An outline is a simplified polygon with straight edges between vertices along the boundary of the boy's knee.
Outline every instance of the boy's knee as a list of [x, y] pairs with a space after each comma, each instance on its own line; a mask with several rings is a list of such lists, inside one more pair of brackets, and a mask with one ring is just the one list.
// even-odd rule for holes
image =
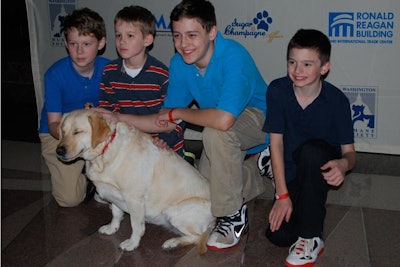
[[215, 140], [215, 139], [218, 135], [218, 133], [219, 131], [215, 129], [207, 127], [206, 126], [203, 130], [202, 135], [204, 137], [202, 137], [204, 141], [210, 141]]
[[61, 196], [54, 194], [53, 195], [54, 197], [59, 206], [64, 207], [73, 207], [77, 206], [83, 201], [84, 197], [85, 196], [80, 197], [76, 196]]
[[223, 131], [207, 127], [206, 126], [203, 130], [202, 135], [203, 143], [206, 147], [207, 143], [209, 145], [217, 145], [223, 143], [223, 140], [228, 140], [228, 141], [233, 139], [232, 132], [230, 131]]
[[331, 149], [330, 145], [325, 141], [320, 139], [311, 139], [313, 140], [309, 140], [306, 142], [301, 146], [301, 150], [299, 152], [303, 154], [316, 154], [316, 153], [320, 154], [325, 153]]
[[314, 164], [315, 166], [319, 167], [324, 164], [331, 159], [340, 158], [340, 154], [335, 148], [325, 141], [320, 139], [313, 139], [309, 140], [295, 150], [293, 154], [294, 159], [298, 164], [302, 161], [307, 161]]

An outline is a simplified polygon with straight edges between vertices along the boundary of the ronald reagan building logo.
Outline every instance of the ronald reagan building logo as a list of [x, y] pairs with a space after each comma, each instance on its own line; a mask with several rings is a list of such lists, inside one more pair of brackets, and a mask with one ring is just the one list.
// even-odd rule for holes
[[329, 36], [332, 43], [343, 44], [392, 44], [394, 35], [395, 25], [394, 19], [396, 15], [392, 12], [329, 12]]

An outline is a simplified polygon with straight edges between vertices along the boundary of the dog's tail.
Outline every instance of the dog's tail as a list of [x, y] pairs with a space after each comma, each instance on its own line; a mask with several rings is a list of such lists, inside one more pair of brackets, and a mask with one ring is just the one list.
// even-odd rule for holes
[[199, 255], [202, 255], [206, 253], [207, 251], [207, 241], [210, 235], [210, 231], [208, 228], [200, 237], [198, 244], [197, 242], [197, 247]]
[[199, 241], [197, 244], [198, 251], [199, 255], [202, 255], [206, 253], [208, 249], [207, 248], [207, 242], [214, 227], [214, 221], [211, 221], [207, 228], [200, 237]]

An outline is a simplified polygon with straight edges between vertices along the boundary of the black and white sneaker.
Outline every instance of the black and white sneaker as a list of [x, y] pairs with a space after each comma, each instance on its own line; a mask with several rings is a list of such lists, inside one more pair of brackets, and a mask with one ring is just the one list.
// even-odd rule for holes
[[260, 174], [260, 175], [265, 176], [269, 179], [273, 181], [274, 181], [274, 175], [273, 177], [270, 150], [270, 146], [269, 146], [266, 148], [261, 152], [260, 153], [257, 162]]
[[215, 226], [207, 242], [207, 248], [211, 250], [219, 251], [224, 250], [224, 251], [232, 249], [239, 243], [241, 236], [247, 233], [249, 228], [247, 210], [247, 205], [243, 204], [240, 210], [229, 216], [221, 217], [217, 217]]

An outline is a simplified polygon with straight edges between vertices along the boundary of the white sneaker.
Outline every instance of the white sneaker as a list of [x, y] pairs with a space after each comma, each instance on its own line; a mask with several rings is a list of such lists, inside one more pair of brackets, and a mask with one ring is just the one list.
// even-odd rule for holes
[[241, 236], [247, 233], [249, 227], [247, 213], [247, 205], [243, 204], [240, 210], [233, 214], [229, 216], [221, 217], [216, 217], [216, 224], [207, 242], [207, 247], [208, 249], [217, 251], [222, 250], [229, 250], [234, 248], [239, 242]]
[[310, 239], [306, 239], [299, 237], [297, 241], [290, 247], [289, 251], [289, 255], [285, 261], [285, 265], [291, 267], [300, 266], [304, 266], [309, 267], [313, 266], [318, 257], [323, 253], [324, 249], [324, 242], [320, 237], [315, 237]]

